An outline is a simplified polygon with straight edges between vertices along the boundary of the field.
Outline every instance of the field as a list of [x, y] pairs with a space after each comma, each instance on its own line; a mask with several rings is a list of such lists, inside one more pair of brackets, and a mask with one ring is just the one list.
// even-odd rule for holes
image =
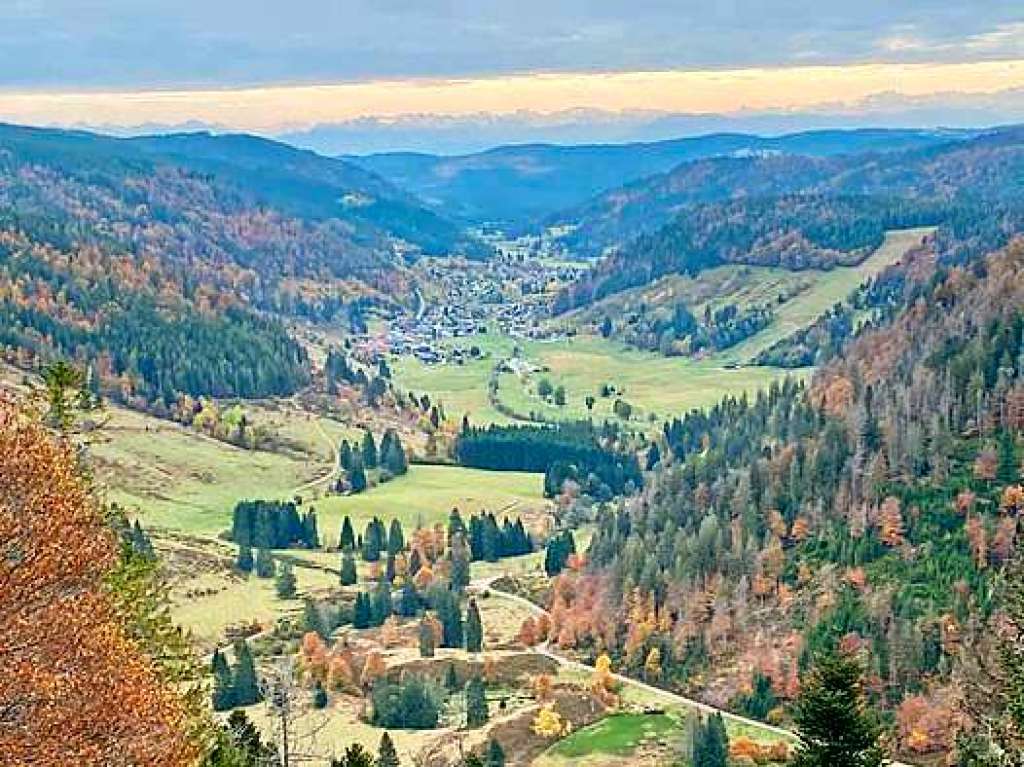
[[631, 756], [646, 745], [665, 748], [674, 740], [678, 746], [683, 730], [682, 723], [676, 716], [667, 714], [650, 715], [626, 713], [612, 715], [574, 733], [553, 745], [534, 763], [540, 767], [545, 767], [563, 764], [578, 764], [599, 763], [605, 756], [622, 757]]

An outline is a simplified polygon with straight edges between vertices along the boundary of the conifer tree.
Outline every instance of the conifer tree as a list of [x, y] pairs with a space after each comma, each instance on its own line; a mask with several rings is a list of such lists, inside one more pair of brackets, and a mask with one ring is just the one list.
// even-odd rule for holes
[[329, 701], [328, 695], [321, 681], [317, 680], [313, 695], [313, 706], [317, 709], [325, 709]]
[[879, 744], [880, 728], [868, 708], [863, 683], [863, 669], [855, 659], [833, 651], [820, 656], [803, 683], [795, 707], [794, 717], [801, 742], [792, 763], [795, 767], [878, 767], [884, 763], [883, 754]]
[[307, 598], [304, 603], [303, 620], [304, 629], [309, 632], [314, 632], [324, 639], [328, 639], [330, 635], [330, 630], [319, 608], [314, 600]]
[[1005, 485], [1016, 483], [1020, 477], [1020, 471], [1015, 449], [1013, 433], [1010, 429], [1005, 429], [1001, 435], [998, 448], [998, 462], [996, 472], [996, 481]]
[[258, 578], [270, 578], [274, 577], [276, 568], [274, 560], [268, 549], [260, 547], [257, 551], [255, 566], [255, 572]]
[[353, 613], [353, 627], [357, 629], [363, 629], [368, 628], [371, 624], [372, 615], [369, 596], [361, 591], [356, 597]]
[[692, 749], [692, 767], [727, 767], [728, 759], [728, 740], [723, 718], [720, 713], [715, 713], [706, 720], [697, 724]]
[[453, 692], [457, 690], [459, 686], [457, 674], [454, 663], [449, 662], [449, 663], [446, 669], [445, 682], [445, 686], [448, 690]]
[[382, 736], [378, 751], [377, 767], [400, 767], [400, 761], [394, 744], [388, 732], [385, 732]]
[[296, 593], [296, 580], [291, 563], [285, 562], [281, 567], [277, 574], [276, 583], [276, 592], [278, 596], [283, 599], [290, 599], [294, 597]]
[[252, 572], [254, 565], [253, 555], [251, 546], [247, 545], [239, 545], [238, 554], [236, 560], [236, 568], [240, 571], [248, 574]]
[[352, 468], [348, 474], [348, 479], [351, 491], [354, 495], [360, 493], [367, 489], [368, 483], [363, 463], [360, 459], [354, 459]]
[[347, 514], [343, 520], [339, 540], [339, 546], [342, 551], [352, 551], [355, 547], [355, 538], [352, 523], [350, 518]]
[[418, 639], [420, 656], [424, 658], [434, 657], [435, 653], [435, 637], [433, 628], [425, 616], [420, 622], [418, 628]]
[[457, 597], [450, 591], [442, 591], [435, 599], [434, 609], [442, 626], [442, 637], [441, 646], [448, 648], [462, 648], [464, 641], [464, 634], [462, 618]]
[[465, 626], [465, 638], [467, 651], [477, 653], [482, 651], [483, 639], [483, 630], [480, 612], [475, 600], [471, 599], [468, 603]]
[[353, 455], [352, 449], [347, 439], [342, 441], [339, 451], [339, 465], [342, 470], [347, 471], [351, 470]]
[[223, 711], [231, 709], [234, 705], [233, 676], [226, 659], [219, 649], [215, 649], [211, 662], [211, 669], [214, 679], [214, 684], [212, 698], [212, 703], [214, 711]]
[[362, 440], [361, 453], [363, 465], [369, 469], [378, 467], [378, 453], [374, 437], [370, 431], [366, 429]]
[[419, 610], [420, 604], [420, 600], [413, 583], [410, 578], [406, 578], [400, 590], [398, 602], [397, 612], [400, 616], [408, 618], [415, 617]]
[[489, 741], [484, 764], [487, 767], [505, 767], [506, 758], [504, 750], [498, 740], [491, 738]]
[[237, 640], [234, 646], [236, 660], [233, 672], [232, 697], [233, 706], [247, 706], [260, 701], [262, 697], [260, 693], [253, 655], [247, 642], [243, 640]]
[[483, 682], [479, 677], [475, 677], [466, 684], [465, 693], [467, 727], [476, 728], [483, 726], [489, 720], [489, 711]]
[[387, 549], [390, 554], [396, 555], [404, 550], [405, 546], [404, 535], [401, 524], [397, 518], [391, 520], [388, 536], [387, 545]]
[[358, 577], [355, 559], [348, 549], [342, 556], [340, 572], [340, 583], [344, 586], [353, 585], [358, 582]]

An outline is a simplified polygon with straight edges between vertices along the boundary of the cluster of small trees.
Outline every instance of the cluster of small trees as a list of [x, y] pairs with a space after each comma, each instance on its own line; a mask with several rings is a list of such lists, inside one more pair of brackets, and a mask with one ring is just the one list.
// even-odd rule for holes
[[239, 545], [255, 548], [282, 549], [297, 545], [311, 549], [318, 548], [320, 544], [315, 509], [300, 515], [296, 503], [268, 500], [238, 501], [233, 511], [233, 518], [230, 539]]
[[493, 512], [470, 515], [468, 530], [461, 526], [461, 518], [454, 514], [449, 525], [451, 532], [468, 533], [468, 539], [472, 560], [494, 562], [502, 558], [527, 554], [533, 552], [533, 543], [521, 519], [517, 517], [514, 522], [506, 517], [500, 526]]
[[544, 565], [545, 571], [549, 577], [554, 577], [563, 571], [567, 565], [571, 556], [577, 553], [574, 535], [571, 530], [565, 530], [552, 536], [549, 540], [546, 547]]
[[232, 708], [246, 706], [259, 702], [262, 698], [253, 655], [246, 640], [237, 640], [233, 646], [235, 662], [232, 667], [218, 648], [214, 652], [211, 662], [211, 669], [214, 680], [212, 703], [215, 711], [224, 711]]
[[[369, 484], [367, 470], [379, 470], [379, 475], [382, 481], [408, 473], [408, 459], [399, 435], [394, 429], [389, 429], [384, 432], [379, 447], [371, 431], [366, 430], [359, 445], [351, 445], [347, 439], [343, 440], [339, 448], [338, 459], [339, 467], [344, 473], [348, 488], [353, 494], [366, 490]], [[338, 488], [343, 486], [340, 482]]]

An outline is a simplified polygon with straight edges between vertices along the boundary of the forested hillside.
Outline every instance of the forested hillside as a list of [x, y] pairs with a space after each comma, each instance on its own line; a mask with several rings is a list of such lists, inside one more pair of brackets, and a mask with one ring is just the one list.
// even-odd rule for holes
[[761, 153], [779, 153], [820, 157], [867, 151], [883, 152], [934, 145], [968, 133], [919, 130], [864, 129], [860, 130], [821, 130], [771, 137], [732, 133], [722, 133], [653, 142], [600, 145], [563, 146], [540, 144], [500, 147], [479, 153], [451, 157], [411, 153], [385, 153], [347, 159], [387, 178], [432, 204], [439, 210], [472, 224], [491, 223], [515, 231], [534, 225], [560, 211], [584, 204], [588, 199], [631, 182], [665, 172], [680, 163], [704, 158]]
[[251, 137], [214, 137], [203, 134], [119, 141], [90, 134], [2, 126], [0, 132], [0, 339], [6, 358], [25, 366], [64, 355], [92, 368], [93, 386], [124, 400], [173, 403], [178, 394], [258, 396], [289, 393], [307, 379], [305, 354], [275, 316], [328, 320], [345, 311], [361, 296], [405, 294], [401, 255], [419, 248], [437, 253], [460, 246], [458, 230], [382, 180], [354, 166]]
[[956, 260], [1002, 246], [1024, 220], [1024, 197], [1018, 180], [1024, 176], [1024, 133], [1016, 127], [936, 147], [898, 153], [849, 155], [831, 158], [769, 157], [714, 159], [685, 164], [670, 173], [609, 194], [571, 216], [582, 222], [567, 238], [566, 245], [575, 252], [596, 253], [616, 245], [616, 251], [591, 272], [586, 280], [559, 295], [556, 309], [572, 308], [673, 272], [692, 273], [721, 263], [742, 262], [805, 268], [855, 262], [880, 243], [884, 229], [937, 224], [939, 256]]
[[953, 733], [964, 723], [961, 697], [971, 686], [972, 658], [983, 657], [1000, 621], [1000, 571], [1016, 548], [1024, 505], [1024, 243], [1018, 242], [967, 267], [942, 268], [910, 307], [887, 326], [864, 334], [807, 385], [788, 383], [665, 423], [659, 462], [637, 498], [601, 512], [584, 571], [563, 575], [552, 593], [552, 638], [595, 656], [607, 648], [622, 667], [760, 718], [786, 721], [785, 704], [798, 693], [800, 675], [816, 652], [836, 645], [859, 653], [870, 669], [870, 694], [892, 723], [899, 749], [918, 756], [951, 749]]

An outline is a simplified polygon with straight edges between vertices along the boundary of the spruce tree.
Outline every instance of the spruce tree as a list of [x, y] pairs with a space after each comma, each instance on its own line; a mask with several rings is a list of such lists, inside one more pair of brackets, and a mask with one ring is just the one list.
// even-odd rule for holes
[[727, 767], [728, 759], [728, 740], [723, 718], [720, 713], [716, 713], [697, 725], [692, 760], [693, 767]]
[[466, 684], [465, 690], [466, 710], [466, 717], [467, 727], [476, 728], [483, 726], [489, 720], [489, 711], [483, 682], [479, 677], [475, 677]]
[[1016, 483], [1020, 477], [1019, 464], [1016, 459], [1015, 442], [1011, 429], [1005, 429], [1001, 435], [998, 448], [998, 461], [996, 475], [997, 482], [1006, 485]]
[[405, 549], [404, 535], [401, 524], [397, 518], [391, 520], [388, 536], [387, 545], [387, 549], [390, 554], [396, 555]]
[[385, 732], [382, 736], [378, 751], [377, 767], [400, 767], [400, 761], [394, 744], [388, 732]]
[[367, 594], [360, 592], [356, 597], [353, 612], [353, 627], [357, 629], [363, 629], [367, 628], [371, 625], [372, 615], [370, 601]]
[[485, 761], [485, 767], [505, 767], [505, 763], [506, 757], [503, 749], [499, 742], [492, 737], [489, 741]]
[[329, 701], [328, 695], [319, 679], [316, 683], [313, 695], [313, 706], [317, 709], [325, 709]]
[[863, 682], [863, 668], [854, 658], [832, 651], [819, 657], [813, 668], [804, 680], [799, 697], [796, 702], [794, 717], [800, 741], [792, 764], [796, 767], [878, 767], [884, 763], [883, 752], [879, 745], [880, 728], [867, 706]]
[[227, 661], [219, 649], [215, 649], [211, 662], [211, 669], [214, 679], [214, 684], [212, 696], [212, 704], [214, 711], [223, 711], [231, 709], [234, 705], [233, 676]]
[[430, 658], [435, 656], [435, 636], [434, 631], [429, 622], [425, 618], [420, 621], [418, 628], [418, 634], [419, 650], [421, 658]]
[[245, 640], [237, 640], [234, 645], [236, 661], [233, 671], [233, 706], [247, 706], [259, 702], [261, 698], [254, 660], [250, 647]]
[[285, 562], [278, 572], [275, 585], [277, 594], [281, 599], [290, 599], [294, 597], [296, 593], [296, 580], [291, 563]]
[[353, 468], [349, 471], [348, 478], [351, 491], [354, 495], [360, 493], [367, 489], [368, 483], [363, 464], [360, 460], [353, 461]]
[[347, 471], [351, 470], [353, 455], [352, 449], [347, 439], [342, 441], [339, 451], [339, 465], [342, 470]]
[[243, 544], [239, 546], [238, 554], [236, 560], [236, 568], [240, 571], [248, 574], [252, 572], [254, 565], [253, 554], [251, 546]]
[[355, 538], [352, 523], [350, 518], [347, 514], [343, 520], [339, 541], [339, 546], [342, 551], [352, 551], [355, 547]]
[[260, 547], [257, 551], [255, 566], [255, 572], [258, 578], [270, 578], [274, 577], [276, 568], [273, 558], [268, 549]]
[[451, 565], [450, 570], [450, 587], [457, 594], [462, 594], [469, 584], [471, 579], [470, 564], [470, 554], [463, 535], [459, 535], [453, 538], [449, 557]]
[[445, 686], [449, 691], [453, 692], [457, 690], [459, 686], [457, 673], [454, 664], [450, 662], [449, 663], [446, 669], [445, 682]]
[[461, 612], [457, 597], [450, 591], [442, 591], [435, 599], [434, 607], [438, 618], [442, 626], [442, 639], [441, 646], [448, 648], [463, 648], [464, 634]]
[[420, 598], [411, 579], [406, 578], [400, 590], [397, 609], [396, 611], [400, 616], [408, 618], [414, 617], [418, 614], [420, 606]]
[[391, 585], [385, 580], [381, 580], [374, 591], [371, 601], [371, 625], [378, 626], [382, 625], [394, 612], [392, 598]]
[[331, 633], [321, 611], [314, 600], [307, 598], [304, 603], [303, 620], [304, 631], [316, 633], [324, 639], [328, 639]]
[[361, 449], [361, 453], [363, 464], [368, 469], [376, 468], [378, 465], [378, 453], [374, 437], [370, 431], [366, 430], [363, 437]]
[[344, 586], [354, 585], [358, 580], [357, 570], [355, 560], [350, 551], [346, 551], [342, 557], [340, 573], [340, 583]]
[[478, 607], [476, 601], [471, 599], [468, 603], [465, 626], [465, 638], [467, 651], [477, 653], [482, 651], [483, 639], [483, 630], [480, 612]]

